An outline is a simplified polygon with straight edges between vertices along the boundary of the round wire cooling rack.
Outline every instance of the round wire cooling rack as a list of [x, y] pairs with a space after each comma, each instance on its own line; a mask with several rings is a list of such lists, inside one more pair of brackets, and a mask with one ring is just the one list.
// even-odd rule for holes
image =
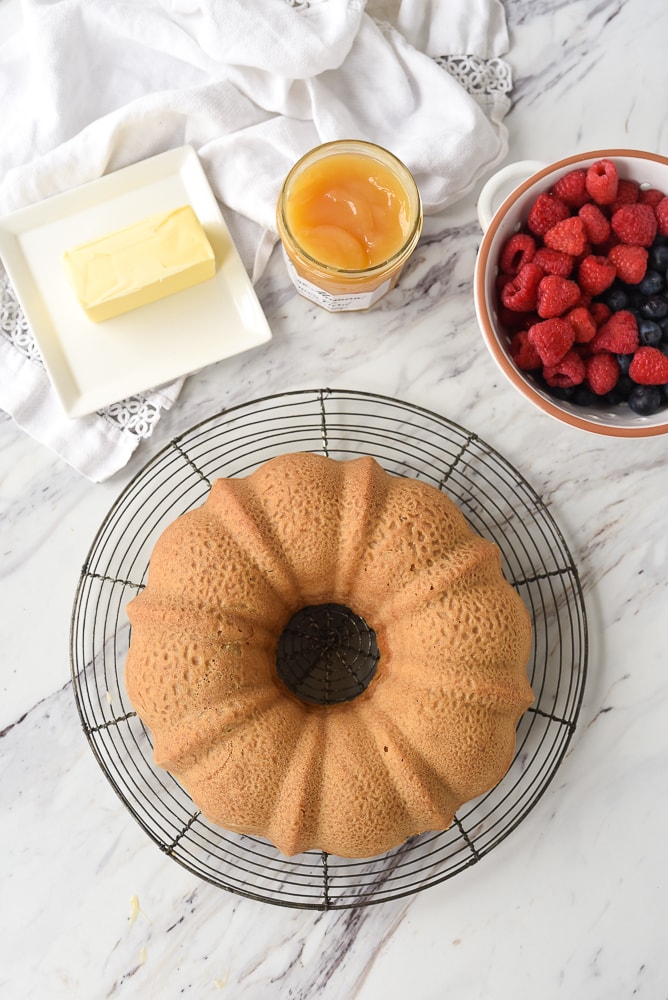
[[[163, 852], [204, 880], [232, 892], [274, 904], [322, 910], [374, 904], [405, 896], [442, 882], [481, 860], [513, 831], [537, 803], [557, 771], [576, 728], [586, 680], [588, 650], [586, 613], [579, 577], [563, 535], [540, 498], [517, 470], [475, 434], [428, 410], [380, 395], [333, 389], [314, 389], [268, 396], [221, 412], [174, 439], [135, 476], [114, 504], [95, 537], [82, 570], [71, 616], [71, 660], [74, 692], [84, 732], [100, 766], [126, 807]], [[175, 779], [154, 765], [150, 735], [133, 710], [126, 693], [123, 675], [130, 633], [125, 606], [145, 585], [150, 552], [165, 527], [179, 515], [204, 502], [214, 478], [246, 475], [269, 458], [289, 451], [310, 451], [342, 460], [369, 454], [391, 473], [422, 479], [449, 493], [476, 531], [499, 545], [505, 574], [523, 598], [533, 619], [534, 638], [529, 670], [535, 700], [518, 725], [515, 758], [505, 778], [490, 792], [462, 807], [448, 831], [418, 835], [391, 852], [368, 860], [348, 860], [313, 850], [289, 859], [261, 838], [228, 833], [208, 823]]]

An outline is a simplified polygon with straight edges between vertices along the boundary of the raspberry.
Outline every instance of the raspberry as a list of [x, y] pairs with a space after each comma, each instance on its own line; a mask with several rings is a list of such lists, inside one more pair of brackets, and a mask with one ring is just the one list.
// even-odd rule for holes
[[[527, 228], [508, 237], [499, 255], [495, 284], [498, 322], [506, 330], [510, 354], [519, 370], [539, 373], [545, 387], [560, 399], [566, 396], [578, 405], [587, 405], [597, 396], [606, 398], [608, 406], [626, 401], [630, 410], [641, 415], [650, 412], [643, 398], [634, 403], [634, 394], [654, 393], [653, 413], [668, 401], [668, 351], [661, 337], [668, 310], [668, 193], [619, 177], [612, 161], [601, 159], [586, 171], [570, 170], [548, 192], [539, 195], [531, 206]], [[668, 326], [663, 337], [668, 341]]]
[[574, 342], [574, 331], [569, 322], [561, 318], [551, 318], [535, 324], [529, 328], [528, 339], [537, 352], [543, 365], [556, 365], [572, 347]]
[[541, 361], [539, 355], [529, 341], [527, 331], [519, 331], [512, 338], [510, 344], [510, 352], [516, 364], [520, 369], [530, 371], [541, 367]]
[[658, 233], [662, 236], [668, 236], [668, 197], [664, 197], [655, 207], [655, 212], [658, 228]]
[[513, 276], [503, 273], [499, 271], [495, 278], [495, 289], [499, 297], [504, 286], [511, 281]]
[[574, 267], [577, 269], [584, 258], [593, 254], [593, 248], [591, 244], [587, 241], [585, 236], [585, 239], [581, 253], [575, 256], [574, 263]]
[[601, 159], [590, 166], [586, 173], [586, 188], [593, 201], [599, 205], [608, 205], [614, 203], [617, 193], [619, 180], [616, 168], [613, 162], [607, 159]]
[[589, 308], [590, 313], [597, 327], [602, 326], [605, 321], [612, 315], [612, 310], [605, 302], [592, 302]]
[[536, 310], [538, 285], [544, 276], [542, 269], [533, 263], [528, 263], [502, 288], [501, 295], [502, 304], [510, 310], [524, 312]]
[[577, 306], [568, 313], [565, 317], [573, 328], [575, 337], [575, 343], [580, 344], [587, 343], [593, 339], [596, 334], [597, 326], [591, 311], [587, 308], [583, 306]]
[[639, 202], [650, 205], [651, 207], [655, 208], [664, 197], [664, 192], [655, 188], [650, 188], [646, 189], [641, 189], [639, 195]]
[[630, 205], [623, 205], [612, 214], [611, 224], [612, 230], [624, 244], [637, 245], [648, 248], [653, 242], [657, 232], [657, 220], [654, 210], [647, 204], [632, 204]]
[[602, 244], [609, 239], [611, 230], [609, 221], [598, 206], [592, 203], [587, 203], [580, 208], [578, 215], [582, 220], [584, 225], [587, 240], [594, 245]]
[[536, 252], [536, 244], [534, 239], [526, 233], [515, 233], [506, 243], [501, 253], [499, 266], [502, 273], [515, 276], [524, 265], [531, 262]]
[[559, 221], [566, 219], [570, 216], [570, 210], [564, 202], [550, 194], [542, 192], [537, 197], [530, 210], [527, 222], [528, 227], [536, 236], [544, 236], [547, 231]]
[[583, 169], [574, 169], [563, 176], [555, 183], [552, 193], [571, 208], [577, 209], [589, 201], [590, 197], [586, 188], [586, 171]]
[[515, 333], [521, 330], [526, 330], [540, 319], [534, 311], [527, 311], [525, 312], [510, 310], [500, 304], [497, 311], [497, 316], [500, 326], [511, 336]]
[[625, 204], [633, 204], [639, 200], [640, 186], [636, 181], [625, 179], [619, 179], [617, 194], [615, 199], [610, 206], [610, 211], [614, 212], [620, 207]]
[[544, 242], [547, 247], [575, 256], [580, 255], [585, 250], [586, 238], [583, 222], [577, 215], [560, 221], [553, 225], [544, 235]]
[[638, 326], [635, 316], [627, 310], [620, 310], [612, 314], [608, 319], [599, 329], [591, 343], [592, 351], [597, 352], [606, 351], [615, 354], [631, 354], [637, 349], [639, 341]]
[[624, 244], [620, 244], [611, 248], [608, 253], [608, 259], [614, 265], [618, 278], [627, 284], [638, 284], [644, 277], [647, 269], [648, 251], [643, 247]]
[[580, 290], [576, 282], [561, 277], [557, 275], [546, 275], [540, 280], [537, 291], [537, 311], [539, 316], [544, 319], [559, 316], [575, 305], [580, 300]]
[[619, 365], [616, 358], [611, 353], [601, 353], [593, 355], [585, 360], [585, 367], [586, 381], [593, 392], [597, 395], [604, 395], [612, 390], [617, 383], [620, 374]]
[[546, 274], [557, 274], [565, 278], [569, 277], [573, 268], [573, 257], [560, 251], [551, 249], [547, 247], [539, 247], [534, 255], [533, 262], [542, 268]]
[[620, 239], [611, 231], [609, 238], [600, 244], [596, 245], [596, 253], [601, 256], [609, 256], [610, 250], [614, 247], [620, 245]]
[[567, 388], [583, 383], [585, 376], [585, 363], [579, 353], [575, 349], [570, 349], [557, 365], [543, 367], [543, 376], [547, 384], [553, 387]]
[[606, 257], [590, 255], [583, 259], [578, 268], [578, 281], [581, 289], [594, 295], [600, 294], [612, 284], [616, 277], [616, 270], [614, 266]]
[[643, 346], [637, 349], [634, 355], [629, 368], [629, 376], [635, 382], [642, 385], [663, 385], [668, 383], [668, 359], [659, 348]]

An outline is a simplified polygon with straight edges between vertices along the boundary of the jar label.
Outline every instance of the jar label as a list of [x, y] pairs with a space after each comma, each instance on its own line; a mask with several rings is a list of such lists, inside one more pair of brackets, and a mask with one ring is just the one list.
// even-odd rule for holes
[[346, 293], [336, 294], [325, 291], [298, 274], [294, 266], [284, 250], [284, 255], [289, 275], [298, 292], [307, 299], [330, 311], [351, 311], [365, 309], [373, 305], [389, 290], [392, 278], [388, 278], [372, 291], [356, 293]]

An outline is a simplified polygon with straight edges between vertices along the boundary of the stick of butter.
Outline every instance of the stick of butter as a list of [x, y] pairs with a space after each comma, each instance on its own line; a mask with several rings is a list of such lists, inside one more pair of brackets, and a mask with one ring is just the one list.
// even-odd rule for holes
[[137, 223], [65, 252], [63, 259], [65, 270], [83, 308], [92, 321], [102, 322], [212, 278], [215, 274], [215, 256], [198, 219], [190, 204], [145, 218]]

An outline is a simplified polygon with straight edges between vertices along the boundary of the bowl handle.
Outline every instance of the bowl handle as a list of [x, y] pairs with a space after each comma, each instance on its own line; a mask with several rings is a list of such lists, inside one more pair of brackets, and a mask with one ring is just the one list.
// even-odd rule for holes
[[514, 162], [503, 167], [492, 175], [483, 186], [478, 198], [477, 207], [478, 219], [483, 232], [487, 231], [495, 213], [507, 195], [521, 183], [546, 166], [546, 162], [534, 160], [523, 160]]

